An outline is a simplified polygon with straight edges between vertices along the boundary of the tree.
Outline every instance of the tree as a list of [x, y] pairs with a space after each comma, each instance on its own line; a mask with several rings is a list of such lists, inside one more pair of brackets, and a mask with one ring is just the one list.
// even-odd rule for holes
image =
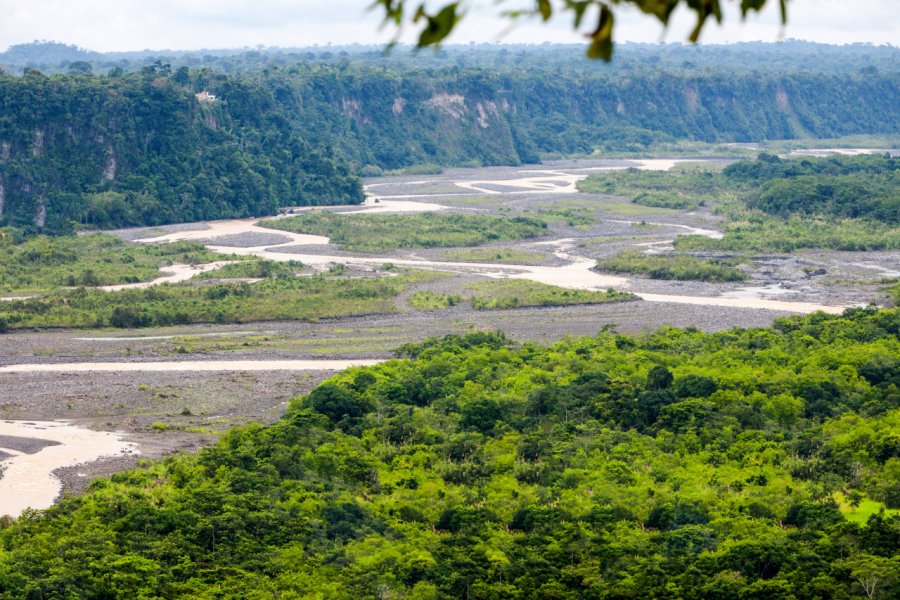
[[74, 61], [69, 66], [69, 75], [87, 74], [91, 74], [93, 69], [91, 64], [86, 61]]
[[[722, 0], [532, 0], [530, 9], [504, 11], [503, 16], [513, 19], [535, 16], [545, 22], [562, 13], [572, 13], [573, 29], [579, 30], [587, 17], [596, 24], [586, 35], [589, 41], [587, 52], [588, 58], [610, 60], [613, 52], [613, 31], [617, 7], [628, 4], [636, 7], [645, 14], [655, 18], [666, 27], [676, 7], [684, 6], [696, 15], [696, 24], [689, 37], [690, 42], [696, 42], [704, 26], [711, 16], [720, 24], [722, 20]], [[471, 0], [456, 0], [437, 8], [432, 12], [427, 11], [424, 3], [419, 4], [409, 20], [419, 28], [418, 46], [423, 47], [440, 44], [456, 27], [463, 17]], [[407, 0], [375, 0], [374, 6], [380, 6], [384, 11], [386, 24], [391, 23], [400, 30], [407, 20]], [[739, 0], [742, 18], [752, 11], [759, 12], [770, 0]], [[787, 0], [778, 0], [782, 23], [787, 21]]]
[[862, 553], [843, 560], [843, 565], [850, 570], [851, 577], [860, 584], [868, 598], [873, 598], [879, 588], [889, 584], [896, 576], [898, 565], [898, 558], [891, 559]]

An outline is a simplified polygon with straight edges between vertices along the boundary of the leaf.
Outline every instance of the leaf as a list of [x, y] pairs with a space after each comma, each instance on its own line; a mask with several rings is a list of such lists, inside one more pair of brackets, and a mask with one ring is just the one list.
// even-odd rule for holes
[[573, 11], [575, 13], [573, 29], [578, 29], [580, 26], [586, 11], [591, 2], [588, 0], [566, 0], [566, 8]]
[[541, 15], [543, 21], [548, 21], [552, 14], [552, 8], [549, 0], [537, 0], [538, 9]]
[[418, 42], [418, 47], [424, 47], [437, 44], [443, 40], [450, 34], [461, 17], [457, 14], [458, 3], [453, 3], [443, 7], [436, 15], [428, 15], [425, 11], [424, 5], [420, 5], [414, 18], [414, 22], [418, 22], [421, 18], [425, 18], [427, 22], [420, 35]]
[[612, 39], [613, 23], [614, 21], [613, 14], [607, 4], [600, 5], [600, 11], [597, 28], [588, 37], [592, 40], [587, 51], [587, 56], [592, 59], [600, 58], [606, 61], [611, 60], [613, 50]]
[[646, 14], [651, 14], [655, 16], [665, 25], [667, 25], [670, 17], [675, 8], [677, 7], [681, 0], [634, 0], [634, 3], [638, 5], [639, 9]]

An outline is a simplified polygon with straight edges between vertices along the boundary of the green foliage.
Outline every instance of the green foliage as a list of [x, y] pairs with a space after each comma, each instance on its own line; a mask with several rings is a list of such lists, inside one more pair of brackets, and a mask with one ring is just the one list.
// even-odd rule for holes
[[900, 306], [900, 281], [891, 286], [887, 290], [891, 296], [894, 302], [895, 306]]
[[703, 204], [716, 204], [718, 211], [726, 215], [723, 240], [701, 236], [679, 236], [675, 242], [676, 249], [683, 250], [786, 252], [806, 248], [849, 250], [894, 249], [900, 247], [900, 231], [896, 226], [900, 209], [900, 197], [897, 193], [897, 160], [884, 156], [830, 157], [783, 160], [774, 155], [762, 154], [756, 160], [734, 163], [719, 173], [699, 170], [689, 165], [677, 167], [670, 173], [629, 170], [592, 175], [578, 184], [580, 191], [625, 196], [635, 202], [670, 208], [694, 208]]
[[305, 266], [299, 261], [242, 260], [242, 261], [227, 264], [220, 268], [212, 271], [207, 271], [196, 276], [197, 279], [249, 279], [291, 276]]
[[545, 234], [547, 225], [539, 220], [521, 217], [512, 218], [437, 212], [428, 213], [385, 215], [342, 215], [338, 213], [316, 211], [273, 221], [266, 221], [262, 225], [269, 228], [301, 233], [327, 236], [333, 242], [348, 250], [364, 252], [377, 252], [403, 248], [473, 246], [494, 241], [529, 239]]
[[[691, 140], [709, 142], [842, 136], [863, 133], [897, 134], [897, 72], [870, 70], [872, 58], [896, 65], [896, 54], [886, 49], [847, 50], [859, 67], [794, 72], [792, 66], [772, 70], [772, 63], [792, 64], [802, 50], [786, 42], [780, 55], [764, 48], [754, 50], [765, 70], [748, 68], [741, 50], [719, 66], [720, 54], [635, 46], [633, 58], [611, 70], [588, 69], [564, 49], [462, 50], [453, 58], [393, 57], [357, 50], [341, 58], [329, 52], [274, 55], [248, 53], [236, 59], [182, 55], [182, 68], [135, 58], [135, 73], [44, 75], [32, 69], [22, 77], [0, 76], [0, 100], [5, 117], [0, 123], [0, 194], [4, 199], [0, 222], [42, 232], [65, 232], [81, 226], [112, 227], [274, 214], [280, 206], [356, 203], [364, 198], [356, 173], [373, 174], [403, 168], [433, 172], [437, 165], [497, 165], [541, 162], [541, 154], [635, 153]], [[649, 191], [641, 201], [669, 206], [691, 206], [698, 200]], [[193, 94], [206, 90], [218, 96], [215, 102], [198, 102]], [[93, 73], [104, 71], [119, 58], [93, 62]], [[816, 65], [826, 60], [812, 50], [801, 64]], [[777, 102], [779, 89], [789, 96], [790, 112]], [[701, 71], [683, 66], [693, 60], [710, 67]], [[742, 98], [741, 102], [720, 103], [720, 98]], [[842, 61], [823, 51], [831, 65]]]
[[208, 251], [198, 242], [180, 242], [162, 245], [130, 245], [113, 236], [100, 234], [55, 237], [37, 236], [19, 241], [12, 231], [0, 229], [0, 255], [4, 256], [0, 264], [0, 293], [21, 293], [49, 291], [65, 286], [83, 286], [88, 287], [148, 281], [161, 276], [159, 268], [173, 263], [196, 264], [222, 260], [222, 256]]
[[748, 199], [749, 206], [781, 217], [824, 214], [839, 218], [865, 218], [897, 227], [900, 222], [900, 161], [888, 156], [867, 155], [852, 157], [830, 157], [817, 160], [802, 159], [782, 160], [776, 156], [763, 154], [757, 161], [736, 163], [727, 167], [722, 173], [731, 181], [752, 183], [759, 188]]
[[114, 78], [88, 75], [46, 77], [36, 74], [20, 78], [0, 75], [0, 100], [7, 118], [0, 120], [0, 196], [5, 196], [0, 222], [45, 232], [69, 232], [74, 224], [102, 228], [272, 214], [283, 204], [336, 204], [361, 202], [364, 197], [359, 180], [349, 174], [345, 161], [335, 160], [330, 147], [307, 132], [294, 115], [293, 98], [278, 101], [279, 85], [274, 81], [262, 84], [249, 78], [217, 78], [215, 88], [223, 98], [211, 103], [199, 103], [190, 84], [209, 85], [209, 75], [194, 74], [181, 82], [163, 70], [151, 69]]
[[549, 257], [546, 253], [500, 248], [488, 248], [455, 249], [442, 252], [443, 257], [450, 260], [467, 262], [469, 261], [480, 262], [526, 264], [539, 264], [546, 261]]
[[434, 292], [424, 291], [412, 293], [409, 299], [409, 303], [411, 307], [421, 310], [425, 310], [446, 309], [455, 306], [461, 302], [462, 297], [455, 294], [442, 294]]
[[633, 168], [590, 175], [585, 179], [577, 183], [577, 187], [581, 192], [629, 197], [633, 203], [645, 206], [672, 209], [693, 209], [705, 205], [726, 200], [726, 196], [733, 196], [733, 192], [727, 189], [720, 174], [709, 170], [702, 170], [686, 165], [677, 165], [669, 171], [643, 171]]
[[266, 278], [256, 283], [222, 283], [210, 285], [164, 284], [145, 289], [133, 289], [111, 292], [88, 290], [83, 288], [53, 292], [38, 298], [0, 303], [0, 317], [12, 328], [41, 327], [106, 327], [127, 328], [196, 323], [232, 323], [275, 320], [309, 320], [367, 314], [396, 312], [394, 298], [410, 284], [434, 280], [442, 275], [433, 272], [413, 271], [390, 278], [347, 279], [321, 275], [306, 277], [283, 276]]
[[858, 251], [892, 249], [900, 248], [900, 229], [867, 219], [837, 219], [825, 217], [791, 217], [787, 219], [777, 219], [752, 214], [748, 220], [732, 220], [724, 225], [724, 238], [716, 239], [695, 235], [676, 237], [674, 247], [679, 250], [706, 250], [731, 252], [750, 251], [764, 252], [769, 251], [789, 252], [806, 248], [815, 248]]
[[[602, 0], [584, 0], [556, 3], [549, 0], [534, 0], [515, 10], [502, 13], [508, 19], [539, 16], [545, 23], [561, 13], [572, 19], [572, 28], [577, 31], [581, 28], [585, 17], [596, 18], [596, 23], [591, 22], [586, 53], [588, 58], [610, 61], [613, 55], [613, 38], [615, 15], [613, 7], [622, 4], [632, 4], [644, 14], [646, 19], [655, 19], [663, 26], [668, 25], [672, 13], [682, 6], [696, 18], [696, 23], [688, 38], [692, 42], [696, 43], [704, 26], [711, 16], [720, 24], [724, 15], [719, 2], [696, 2], [689, 0], [620, 0], [612, 4]], [[428, 13], [425, 4], [420, 4], [412, 18], [412, 22], [419, 29], [418, 48], [438, 45], [453, 32], [465, 13], [458, 0], [434, 8]], [[405, 0], [376, 0], [373, 5], [383, 9], [386, 23], [393, 23], [400, 30], [406, 25]], [[742, 17], [746, 18], [749, 13], [762, 11], [768, 0], [744, 0], [740, 6]], [[787, 0], [778, 0], [782, 25], [787, 22]]]
[[539, 209], [536, 214], [542, 219], [552, 223], [558, 223], [572, 227], [577, 226], [594, 224], [596, 220], [592, 212], [586, 209]]
[[729, 259], [704, 259], [687, 255], [648, 255], [639, 250], [632, 249], [623, 251], [614, 257], [598, 262], [598, 269], [619, 273], [632, 273], [643, 274], [655, 279], [695, 280], [721, 282], [744, 281], [750, 276], [734, 266], [736, 261]]
[[526, 280], [514, 279], [478, 281], [470, 286], [472, 306], [477, 310], [506, 309], [530, 306], [557, 306], [625, 301], [633, 300], [634, 296], [625, 292], [618, 292], [611, 289], [604, 292], [573, 290]]
[[[900, 519], [886, 511], [873, 514], [863, 524], [844, 518], [833, 492], [887, 503], [885, 494], [897, 480], [899, 311], [855, 308], [838, 317], [821, 314], [779, 320], [773, 328], [706, 333], [670, 328], [633, 338], [606, 331], [592, 338], [567, 339], [549, 346], [513, 344], [501, 334], [485, 332], [430, 340], [404, 349], [413, 358], [343, 371], [307, 396], [295, 399], [282, 419], [268, 428], [253, 425], [226, 433], [215, 446], [94, 482], [87, 492], [43, 513], [28, 513], [0, 530], [0, 597], [244, 597], [429, 598], [462, 597], [553, 598], [681, 597], [686, 598], [846, 598], [869, 590], [882, 599], [896, 596]], [[837, 390], [819, 405], [812, 388]]]

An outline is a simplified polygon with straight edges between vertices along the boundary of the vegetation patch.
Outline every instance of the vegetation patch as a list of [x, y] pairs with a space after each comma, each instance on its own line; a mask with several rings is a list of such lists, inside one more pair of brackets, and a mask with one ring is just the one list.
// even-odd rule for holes
[[458, 249], [443, 251], [442, 256], [447, 259], [458, 261], [462, 261], [521, 264], [529, 265], [534, 264], [541, 264], [547, 261], [549, 257], [546, 253], [500, 248], [472, 248], [470, 249]]
[[409, 285], [433, 280], [442, 277], [440, 273], [418, 270], [412, 270], [391, 278], [344, 278], [321, 275], [306, 277], [273, 277], [254, 283], [224, 283], [212, 285], [160, 285], [149, 288], [107, 292], [79, 289], [58, 291], [36, 299], [0, 303], [0, 318], [8, 328], [55, 327], [95, 328], [100, 327], [130, 328], [199, 323], [234, 323], [275, 320], [313, 320], [367, 314], [396, 312], [394, 298]]
[[553, 224], [574, 227], [594, 224], [596, 220], [592, 210], [582, 208], [552, 209], [541, 209], [535, 212], [541, 219]]
[[515, 279], [500, 279], [477, 282], [467, 288], [471, 293], [471, 303], [476, 310], [505, 309], [532, 306], [557, 306], [625, 301], [636, 299], [632, 294], [611, 289], [604, 292], [598, 292], [568, 289], [527, 280]]
[[74, 287], [78, 286], [91, 287], [149, 281], [161, 276], [160, 268], [174, 263], [191, 264], [208, 263], [223, 259], [223, 255], [212, 253], [196, 242], [181, 242], [157, 245], [131, 245], [114, 236], [100, 233], [54, 237], [36, 236], [23, 239], [13, 229], [0, 229], [0, 293], [14, 294], [52, 291], [64, 286]]
[[227, 264], [216, 270], [204, 272], [194, 277], [198, 279], [208, 280], [219, 279], [251, 279], [293, 275], [304, 267], [303, 263], [299, 261], [246, 260]]
[[671, 208], [692, 209], [709, 200], [715, 201], [717, 211], [726, 216], [724, 238], [719, 240], [698, 236], [678, 236], [675, 247], [682, 250], [786, 252], [807, 248], [847, 250], [879, 250], [900, 248], [900, 193], [900, 160], [886, 156], [866, 156], [784, 159], [762, 153], [756, 160], [735, 163], [718, 172], [700, 170], [692, 165], [677, 166], [668, 172], [641, 171], [634, 169], [592, 175], [578, 184], [580, 191], [630, 197], [634, 203]]
[[808, 248], [813, 248], [858, 251], [895, 249], [900, 248], [900, 229], [870, 219], [838, 219], [827, 217], [793, 217], [786, 219], [778, 219], [751, 213], [749, 218], [723, 223], [724, 235], [720, 240], [697, 235], [677, 236], [673, 244], [677, 250], [704, 250], [734, 252], [748, 251], [765, 252], [788, 252]]
[[347, 250], [363, 252], [380, 252], [403, 248], [417, 248], [473, 246], [495, 241], [530, 239], [546, 234], [547, 224], [540, 220], [522, 217], [509, 218], [437, 212], [413, 214], [381, 215], [373, 214], [344, 215], [323, 211], [316, 211], [292, 217], [261, 223], [264, 227], [300, 233], [328, 236], [332, 242]]
[[677, 165], [668, 171], [645, 171], [633, 168], [620, 171], [612, 171], [591, 175], [576, 184], [581, 192], [628, 197], [635, 204], [650, 207], [672, 209], [694, 209], [707, 204], [713, 200], [722, 201], [721, 175], [710, 170], [700, 170], [694, 166], [683, 166]]
[[461, 296], [453, 294], [444, 294], [428, 291], [420, 291], [411, 295], [409, 299], [409, 305], [414, 308], [421, 310], [433, 310], [450, 308], [459, 304], [462, 300]]
[[833, 497], [841, 512], [847, 520], [858, 524], [863, 525], [874, 515], [882, 515], [886, 517], [891, 517], [900, 516], [900, 509], [896, 508], [892, 509], [887, 509], [884, 503], [873, 500], [868, 498], [857, 490], [853, 490], [848, 494], [838, 491], [834, 492]]
[[771, 154], [763, 154], [755, 161], [743, 161], [726, 167], [722, 174], [733, 184], [751, 183], [755, 187], [746, 197], [749, 206], [780, 217], [799, 215], [828, 215], [839, 219], [864, 218], [895, 226], [900, 224], [900, 160], [886, 155], [866, 155], [850, 157], [836, 156], [817, 159], [797, 159], [785, 160]]
[[598, 262], [597, 266], [600, 270], [620, 273], [643, 274], [653, 279], [672, 280], [695, 280], [715, 282], [730, 282], [747, 280], [750, 276], [734, 266], [738, 261], [731, 259], [704, 259], [687, 255], [648, 255], [637, 249], [630, 249], [622, 252], [614, 257]]

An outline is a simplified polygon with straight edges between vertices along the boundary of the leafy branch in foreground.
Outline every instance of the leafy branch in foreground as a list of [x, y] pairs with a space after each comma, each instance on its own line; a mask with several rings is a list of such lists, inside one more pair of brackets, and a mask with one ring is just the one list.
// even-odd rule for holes
[[[587, 56], [593, 59], [600, 58], [607, 61], [612, 58], [615, 15], [620, 5], [635, 8], [667, 27], [672, 14], [678, 7], [684, 7], [696, 15], [696, 24], [689, 36], [690, 41], [696, 43], [704, 26], [711, 16], [718, 24], [723, 21], [722, 1], [716, 0], [564, 0], [555, 3], [550, 0], [531, 0], [525, 8], [504, 11], [501, 15], [511, 20], [523, 18], [538, 18], [545, 23], [562, 13], [572, 16], [572, 29], [577, 31], [588, 25], [589, 30], [585, 32], [588, 41]], [[384, 23], [395, 26], [399, 33], [408, 20], [419, 29], [418, 46], [425, 47], [440, 44], [454, 31], [473, 2], [462, 0], [448, 3], [429, 11], [424, 3], [419, 3], [409, 20], [406, 0], [375, 0], [371, 7], [382, 7], [385, 16]], [[768, 4], [767, 0], [740, 0], [740, 8], [743, 19], [752, 11], [759, 12]], [[787, 22], [787, 0], [778, 0], [782, 24]]]

